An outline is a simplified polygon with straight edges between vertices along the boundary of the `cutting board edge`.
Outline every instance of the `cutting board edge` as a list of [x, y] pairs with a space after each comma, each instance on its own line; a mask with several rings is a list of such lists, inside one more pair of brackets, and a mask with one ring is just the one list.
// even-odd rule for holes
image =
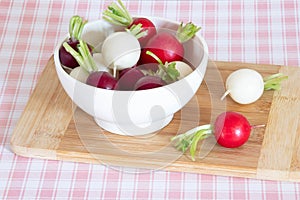
[[[299, 121], [290, 123], [288, 119], [299, 118], [300, 108], [300, 90], [291, 90], [294, 86], [293, 83], [297, 81], [300, 74], [299, 68], [295, 67], [290, 67], [280, 66], [279, 72], [289, 76], [289, 81], [283, 81], [281, 90], [274, 92], [271, 106], [268, 118], [268, 122], [266, 128], [258, 162], [257, 169], [257, 177], [264, 177], [273, 180], [298, 180], [291, 175], [299, 173], [299, 171], [293, 171], [292, 164], [295, 159], [299, 161], [294, 151], [297, 150], [296, 138], [300, 135], [298, 130], [300, 126]], [[289, 132], [291, 137], [286, 137], [285, 132]], [[276, 157], [279, 156], [280, 160]], [[273, 141], [277, 141], [277, 144]], [[294, 148], [290, 148], [291, 145]]]
[[28, 148], [28, 147], [17, 144], [13, 144], [15, 143], [13, 142], [10, 143], [10, 148], [16, 155], [24, 157], [35, 158], [47, 159], [56, 160], [57, 158], [56, 154], [57, 154], [56, 150], [45, 149], [39, 148]]
[[[270, 171], [267, 172], [265, 176], [258, 175], [256, 169], [244, 169], [242, 168], [230, 169], [218, 166], [211, 166], [210, 170], [205, 169], [205, 166], [199, 167], [192, 166], [187, 168], [186, 165], [181, 165], [186, 169], [183, 171], [181, 170], [180, 163], [174, 162], [177, 165], [175, 166], [171, 164], [167, 166], [155, 169], [153, 168], [140, 167], [140, 169], [150, 171], [157, 171], [164, 170], [174, 172], [178, 172], [193, 173], [207, 175], [214, 175], [226, 177], [243, 178], [261, 180], [277, 181], [300, 182], [300, 172], [287, 172], [289, 176], [283, 176], [279, 178], [272, 175], [270, 177]], [[83, 157], [73, 156], [79, 152], [68, 152], [74, 155], [70, 156], [66, 156], [63, 152], [50, 151], [52, 150], [42, 151], [46, 153], [44, 154], [40, 152], [35, 154], [35, 152], [41, 149], [36, 149], [35, 148], [33, 152], [32, 149], [20, 146], [14, 146], [13, 144], [12, 149], [17, 155], [24, 157], [43, 159], [56, 160], [71, 162], [76, 162], [90, 164], [99, 164], [116, 169], [120, 167], [119, 163], [112, 163], [109, 165], [104, 162], [101, 162], [96, 159], [92, 159], [88, 153], [81, 153]], [[133, 166], [127, 165], [122, 166], [123, 167], [127, 167], [131, 168]], [[278, 171], [274, 172], [278, 174]], [[87, 157], [83, 156], [86, 155]]]

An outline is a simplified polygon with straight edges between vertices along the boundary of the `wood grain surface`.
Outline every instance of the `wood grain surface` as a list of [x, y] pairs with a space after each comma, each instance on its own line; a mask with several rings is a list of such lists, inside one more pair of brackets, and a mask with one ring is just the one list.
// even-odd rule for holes
[[[56, 74], [53, 57], [51, 57], [41, 76], [14, 130], [11, 140], [11, 149], [18, 155], [29, 157], [80, 162], [94, 163], [107, 165], [122, 169], [138, 168], [146, 170], [166, 170], [221, 175], [263, 179], [296, 181], [300, 181], [300, 68], [280, 66], [210, 61], [207, 70], [204, 81], [193, 99], [181, 110], [177, 112], [169, 125], [156, 133], [136, 137], [116, 135], [105, 131], [96, 125], [93, 118], [75, 106], [62, 88]], [[245, 115], [252, 125], [267, 125], [263, 127], [254, 129], [247, 143], [240, 148], [230, 149], [220, 147], [212, 137], [200, 142], [198, 149], [199, 154], [193, 163], [188, 154], [183, 154], [175, 149], [170, 141], [171, 137], [184, 132], [198, 125], [212, 123], [217, 115], [228, 110], [239, 112]], [[228, 97], [223, 101], [219, 101], [224, 91], [224, 82], [229, 74], [233, 71], [242, 68], [250, 68], [259, 71], [264, 77], [279, 72], [289, 75], [289, 79], [282, 84], [282, 91], [266, 91], [258, 101], [249, 105], [240, 105], [234, 102]]]

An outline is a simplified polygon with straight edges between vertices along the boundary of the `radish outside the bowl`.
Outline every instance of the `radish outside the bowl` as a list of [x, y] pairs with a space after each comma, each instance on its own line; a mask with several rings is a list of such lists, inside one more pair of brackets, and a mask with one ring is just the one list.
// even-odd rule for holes
[[185, 153], [189, 147], [191, 157], [194, 162], [195, 160], [195, 155], [197, 147], [199, 141], [203, 140], [211, 136], [215, 138], [217, 143], [222, 146], [228, 148], [236, 148], [241, 146], [247, 142], [251, 133], [251, 130], [261, 126], [251, 126], [249, 122], [246, 117], [239, 113], [230, 111], [222, 113], [218, 115], [214, 123], [210, 124], [202, 125], [194, 128], [182, 134], [172, 137], [171, 140], [174, 144], [177, 149]]
[[262, 95], [265, 90], [276, 90], [280, 89], [280, 83], [289, 77], [283, 75], [279, 73], [271, 76], [264, 79], [261, 74], [254, 70], [250, 69], [240, 69], [231, 73], [226, 80], [226, 91], [220, 100], [222, 100], [229, 94], [234, 101], [240, 104], [249, 104], [254, 102], [258, 100]]

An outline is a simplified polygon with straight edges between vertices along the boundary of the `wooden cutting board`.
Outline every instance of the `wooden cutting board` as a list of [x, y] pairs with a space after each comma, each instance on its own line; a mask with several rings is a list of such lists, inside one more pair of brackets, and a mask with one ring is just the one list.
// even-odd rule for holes
[[[182, 110], [175, 114], [174, 118], [167, 127], [155, 133], [137, 137], [123, 136], [112, 134], [103, 130], [94, 122], [93, 118], [72, 104], [71, 100], [66, 94], [61, 86], [56, 74], [53, 57], [51, 57], [42, 74], [14, 130], [11, 140], [11, 148], [16, 154], [27, 157], [103, 164], [116, 167], [120, 169], [130, 169], [131, 167], [148, 170], [166, 170], [241, 177], [277, 180], [300, 181], [300, 68], [269, 65], [264, 65], [210, 61], [203, 83], [195, 96]], [[208, 139], [199, 144], [197, 160], [193, 162], [187, 153], [183, 154], [175, 149], [170, 141], [171, 136], [182, 133], [200, 124], [212, 123], [217, 114], [226, 110], [230, 110], [242, 113], [246, 116], [252, 125], [265, 125], [267, 126], [254, 129], [247, 143], [240, 148], [232, 149], [223, 148], [215, 144], [214, 138]], [[224, 91], [224, 81], [231, 72], [240, 68], [250, 68], [255, 69], [265, 76], [279, 72], [283, 73], [289, 76], [288, 80], [283, 82], [281, 91], [268, 91], [255, 103], [248, 105], [240, 105], [234, 102], [228, 96], [224, 102], [219, 100]]]

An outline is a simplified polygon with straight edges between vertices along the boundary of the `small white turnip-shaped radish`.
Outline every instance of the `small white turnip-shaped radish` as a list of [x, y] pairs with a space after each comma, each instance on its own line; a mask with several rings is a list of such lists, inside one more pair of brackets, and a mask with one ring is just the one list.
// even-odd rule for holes
[[241, 104], [249, 104], [254, 102], [259, 99], [262, 95], [264, 91], [264, 82], [263, 78], [260, 73], [254, 70], [250, 69], [240, 69], [236, 71], [235, 71], [229, 75], [226, 81], [226, 91], [222, 97], [221, 96], [221, 100], [222, 100], [229, 94], [234, 101]]
[[88, 79], [89, 74], [84, 68], [80, 67], [78, 67], [74, 68], [70, 73], [70, 76], [83, 83], [86, 83], [87, 77]]
[[174, 61], [174, 63], [176, 63], [175, 67], [179, 72], [180, 76], [179, 74], [178, 80], [182, 79], [188, 75], [193, 72], [193, 70], [187, 63], [180, 61]]
[[95, 62], [98, 69], [97, 71], [103, 71], [110, 72], [110, 69], [105, 65], [103, 57], [101, 53], [97, 53], [93, 54], [93, 57]]
[[102, 54], [104, 61], [105, 65], [114, 70], [114, 71], [132, 67], [138, 62], [140, 56], [141, 50], [139, 42], [136, 37], [135, 37], [131, 34], [127, 32], [117, 32], [110, 34], [104, 41], [102, 47]]

